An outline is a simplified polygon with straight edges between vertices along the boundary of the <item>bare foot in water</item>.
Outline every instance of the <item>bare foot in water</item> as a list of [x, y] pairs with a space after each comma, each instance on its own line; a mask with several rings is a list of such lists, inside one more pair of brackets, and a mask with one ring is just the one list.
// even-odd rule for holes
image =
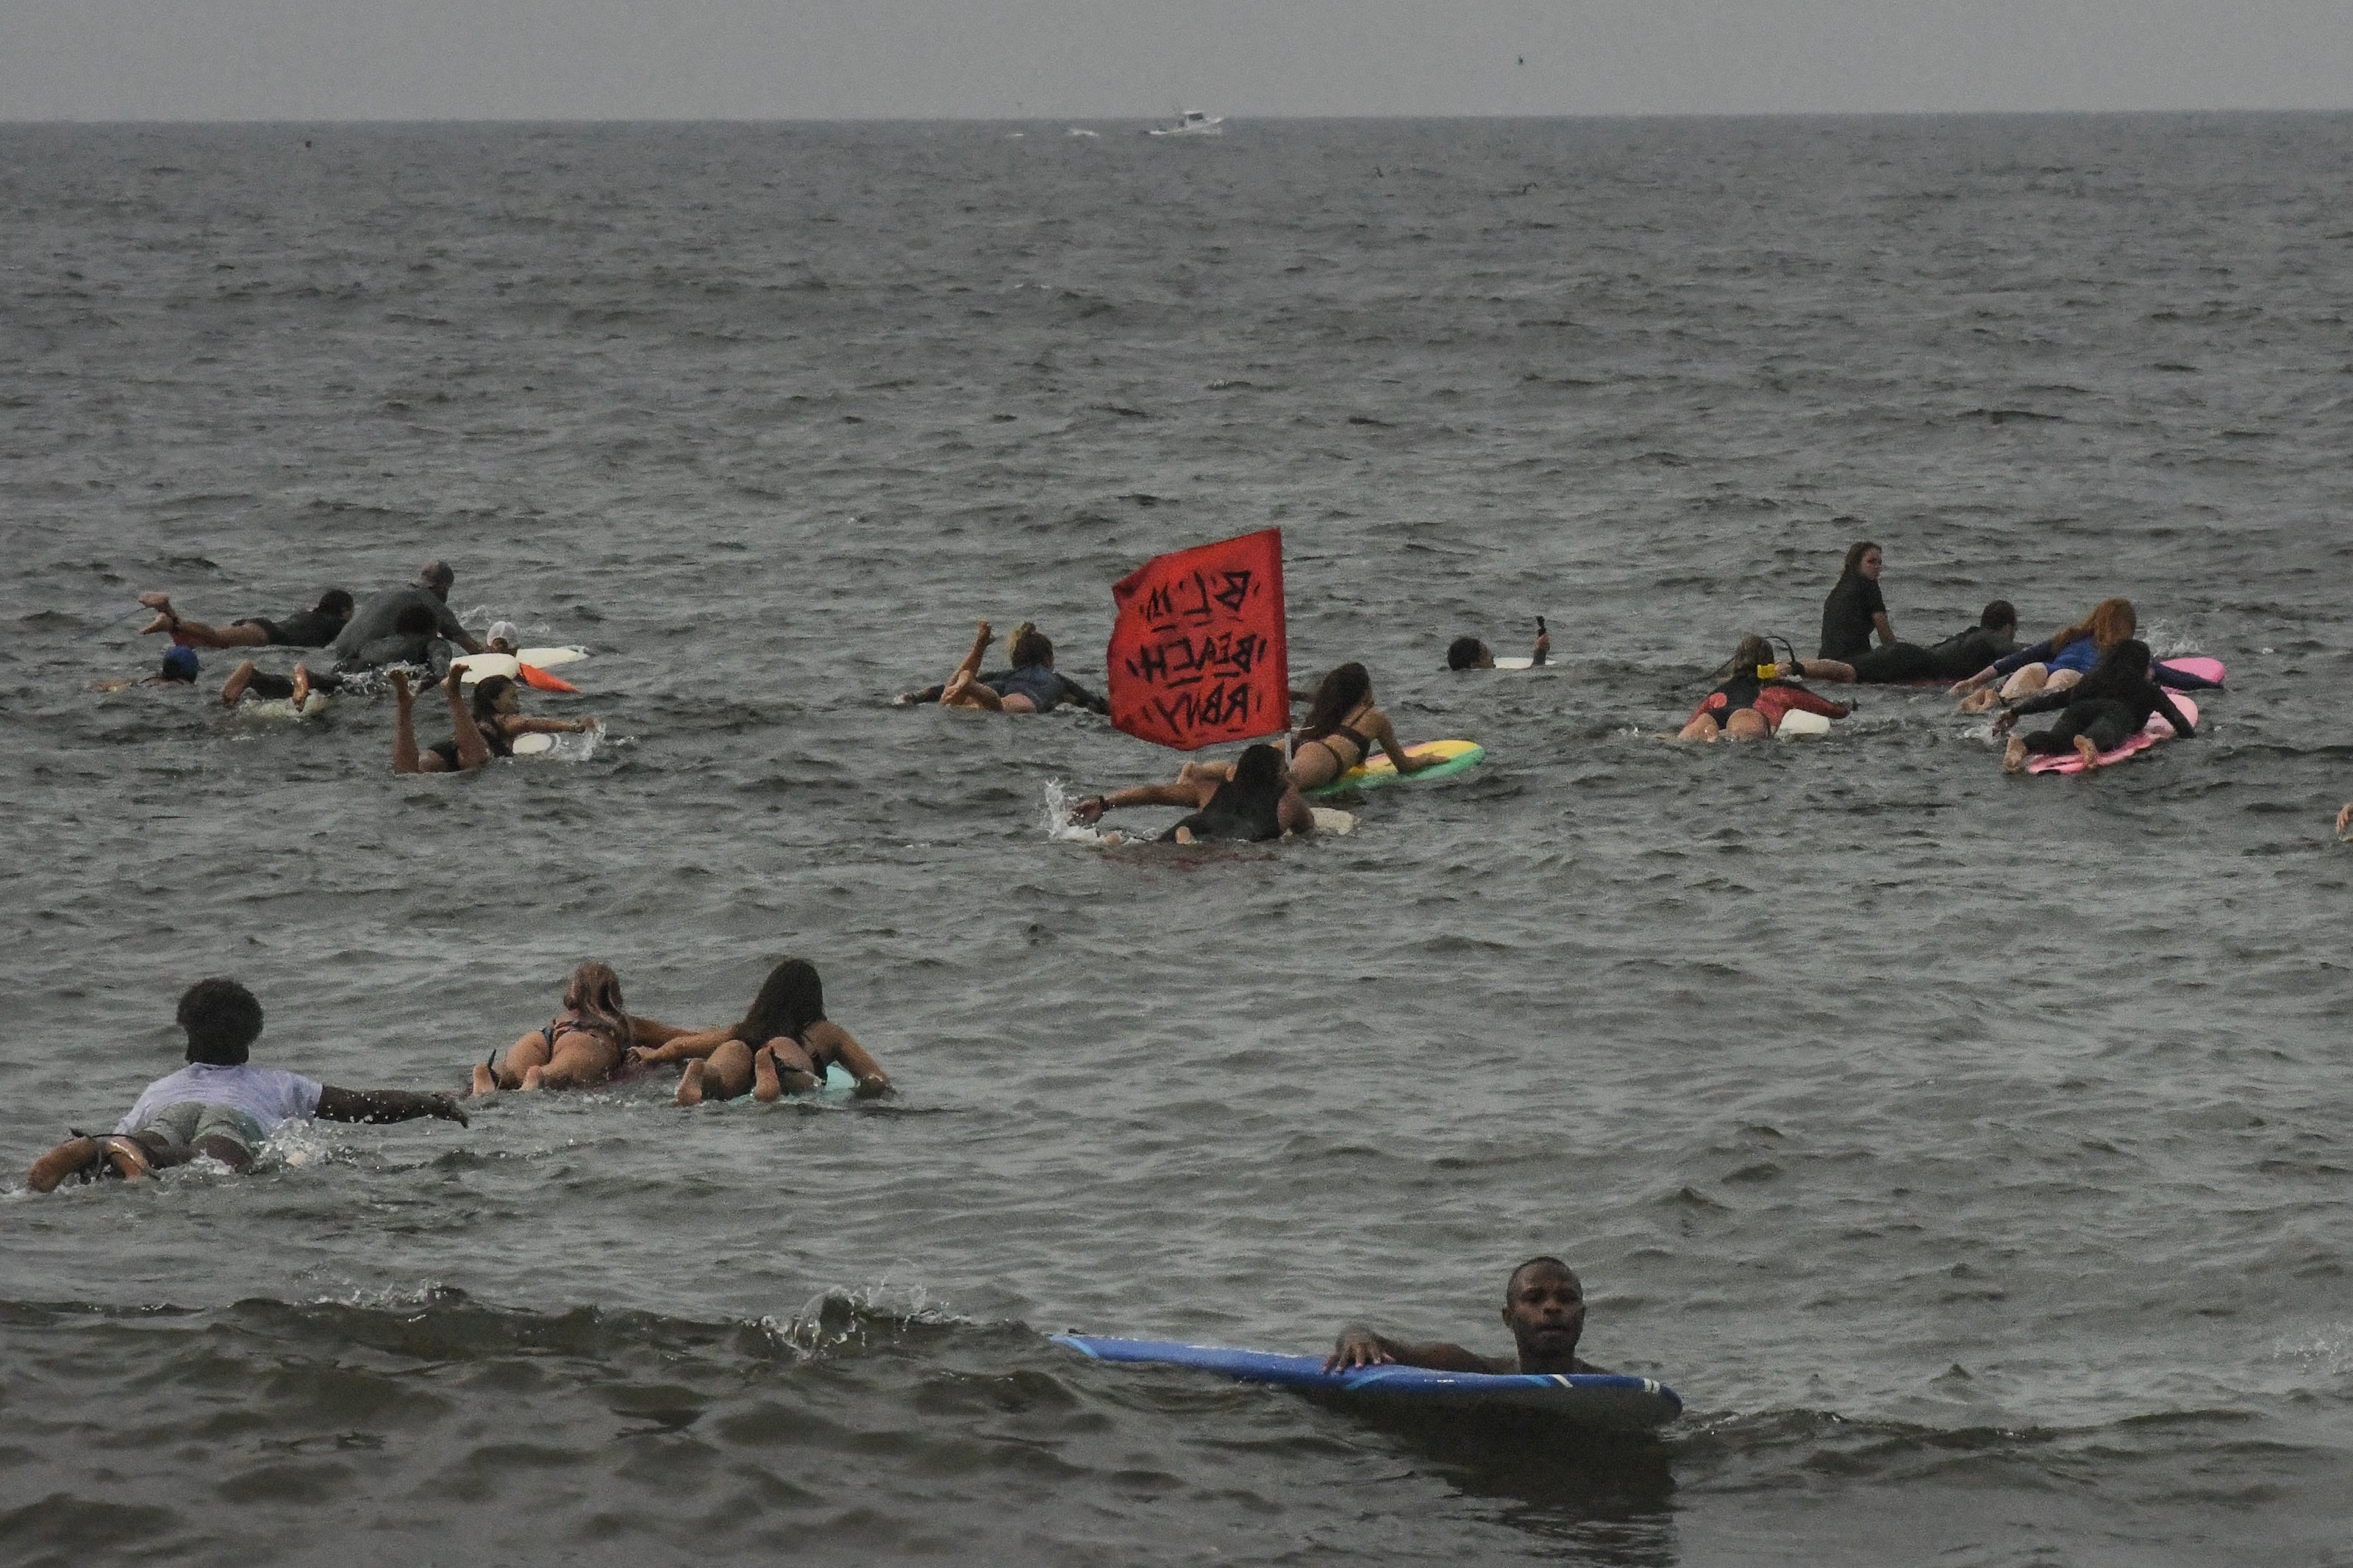
[[753, 1065], [754, 1077], [754, 1098], [760, 1102], [773, 1102], [782, 1098], [783, 1092], [773, 1053], [764, 1047], [754, 1058]]
[[225, 707], [234, 707], [248, 689], [257, 671], [253, 661], [248, 660], [241, 663], [225, 681], [220, 693], [220, 702]]
[[498, 1086], [495, 1077], [487, 1065], [476, 1065], [472, 1070], [470, 1094], [475, 1097], [487, 1096], [496, 1091]]
[[2002, 769], [2007, 773], [2016, 773], [2023, 771], [2028, 756], [2027, 747], [2022, 738], [2013, 736], [2007, 742], [2002, 761]]
[[301, 713], [305, 710], [311, 692], [311, 677], [306, 665], [298, 662], [292, 672], [290, 700], [297, 713]]
[[676, 1104], [682, 1106], [696, 1106], [702, 1103], [703, 1096], [702, 1081], [706, 1064], [700, 1058], [689, 1062], [682, 1076], [676, 1093]]
[[2078, 736], [2073, 740], [2073, 746], [2086, 771], [2102, 765], [2101, 754], [2095, 743], [2087, 737]]
[[526, 1091], [540, 1091], [543, 1088], [543, 1067], [535, 1065], [526, 1069], [520, 1084], [520, 1089]]

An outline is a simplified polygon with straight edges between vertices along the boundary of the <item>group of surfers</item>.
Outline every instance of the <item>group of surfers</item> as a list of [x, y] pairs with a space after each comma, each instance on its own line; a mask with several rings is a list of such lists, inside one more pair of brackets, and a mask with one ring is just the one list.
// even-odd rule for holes
[[[384, 674], [396, 698], [393, 765], [395, 773], [468, 772], [513, 752], [513, 742], [524, 733], [582, 733], [596, 727], [595, 718], [554, 719], [523, 714], [519, 682], [501, 673], [475, 679], [470, 701], [463, 693], [464, 666], [454, 653], [515, 655], [522, 634], [512, 621], [499, 621], [479, 640], [462, 626], [446, 603], [456, 574], [444, 561], [426, 563], [414, 582], [358, 602], [345, 588], [330, 588], [311, 608], [275, 617], [244, 617], [220, 626], [183, 617], [165, 591], [142, 592], [139, 601], [155, 613], [142, 632], [171, 637], [160, 668], [144, 684], [194, 686], [200, 672], [199, 650], [280, 647], [324, 650], [318, 669], [301, 659], [287, 675], [262, 670], [251, 658], [241, 661], [223, 683], [219, 700], [231, 708], [246, 699], [288, 701], [300, 713], [312, 699]], [[443, 688], [450, 710], [451, 739], [420, 749], [416, 732], [409, 673], [414, 668]], [[101, 689], [118, 689], [128, 682], [108, 682]]]
[[[1915, 645], [1897, 638], [1879, 584], [1884, 556], [1878, 543], [1864, 540], [1849, 548], [1839, 580], [1825, 601], [1817, 657], [1778, 658], [1767, 637], [1744, 636], [1718, 685], [1689, 717], [1678, 738], [1703, 741], [1767, 739], [1792, 710], [1842, 718], [1852, 710], [1799, 684], [1808, 679], [1837, 683], [1914, 684], [1947, 682], [1965, 713], [2000, 709], [1993, 730], [2007, 737], [2001, 766], [2016, 773], [2034, 756], [2076, 752], [2085, 767], [2093, 767], [2159, 714], [2180, 738], [2194, 736], [2194, 723], [2167, 695], [2171, 690], [2215, 689], [2221, 683], [2158, 662], [2138, 637], [2135, 606], [2123, 597], [2108, 597], [2038, 644], [2019, 647], [2017, 612], [2006, 599], [1989, 603], [1977, 624], [1930, 646]], [[2049, 727], [2022, 735], [2010, 733], [2018, 717], [2046, 712], [2059, 715]]]
[[[265, 1013], [255, 995], [236, 979], [216, 976], [195, 983], [180, 998], [174, 1019], [185, 1035], [185, 1067], [148, 1085], [110, 1133], [76, 1132], [33, 1162], [26, 1184], [34, 1193], [50, 1193], [69, 1180], [142, 1179], [205, 1158], [239, 1173], [251, 1168], [263, 1143], [282, 1125], [312, 1120], [382, 1124], [429, 1118], [470, 1124], [459, 1095], [384, 1089], [349, 1089], [250, 1061], [252, 1046], [264, 1031]], [[593, 1087], [621, 1076], [632, 1064], [686, 1063], [676, 1097], [684, 1106], [748, 1094], [766, 1101], [816, 1088], [836, 1065], [854, 1079], [861, 1095], [892, 1093], [889, 1078], [847, 1030], [825, 1017], [821, 984], [813, 964], [789, 957], [775, 964], [743, 1020], [719, 1028], [687, 1030], [630, 1014], [613, 970], [592, 961], [575, 969], [557, 1016], [474, 1071], [470, 1092]], [[1521, 1264], [1507, 1279], [1502, 1318], [1514, 1342], [1513, 1355], [1491, 1358], [1448, 1342], [1410, 1342], [1354, 1325], [1340, 1332], [1324, 1366], [1329, 1373], [1389, 1363], [1472, 1373], [1588, 1373], [1601, 1370], [1576, 1357], [1587, 1314], [1582, 1282], [1566, 1262], [1546, 1255]]]

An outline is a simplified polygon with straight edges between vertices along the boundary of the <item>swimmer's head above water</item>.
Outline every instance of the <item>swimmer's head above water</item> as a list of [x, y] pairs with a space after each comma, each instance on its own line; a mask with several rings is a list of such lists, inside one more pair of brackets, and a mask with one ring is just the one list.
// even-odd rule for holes
[[1447, 666], [1451, 672], [1473, 668], [1494, 668], [1494, 657], [1488, 646], [1475, 637], [1465, 636], [1454, 639], [1447, 650]]
[[521, 649], [522, 629], [511, 620], [502, 620], [493, 624], [485, 635], [485, 641], [491, 651], [512, 655]]
[[1880, 544], [1868, 541], [1860, 541], [1852, 544], [1844, 559], [1841, 575], [1842, 580], [1859, 575], [1875, 581], [1880, 577], [1883, 564], [1883, 552]]
[[249, 990], [235, 980], [216, 977], [199, 981], [185, 993], [179, 1003], [175, 1019], [187, 1034], [186, 1061], [215, 1066], [237, 1066], [248, 1062], [251, 1042], [263, 1031], [263, 1009]]
[[1011, 667], [1017, 669], [1040, 666], [1051, 668], [1054, 661], [1054, 649], [1050, 640], [1031, 623], [1025, 621], [1017, 626], [1008, 642], [1008, 655]]
[[506, 676], [490, 676], [477, 683], [471, 700], [472, 713], [478, 722], [488, 722], [499, 717], [520, 712], [521, 701], [517, 683]]
[[175, 645], [164, 652], [158, 676], [164, 681], [174, 683], [195, 683], [199, 673], [199, 661], [194, 649], [184, 646]]
[[1502, 1319], [1514, 1337], [1523, 1370], [1536, 1371], [1572, 1364], [1588, 1312], [1580, 1280], [1572, 1269], [1557, 1258], [1540, 1256], [1521, 1264], [1508, 1279]]
[[1981, 614], [1979, 626], [1982, 629], [2015, 632], [2018, 617], [2013, 604], [2004, 599], [1997, 599], [1988, 604]]
[[446, 562], [437, 559], [426, 563], [419, 571], [417, 583], [445, 602], [454, 582], [454, 572]]

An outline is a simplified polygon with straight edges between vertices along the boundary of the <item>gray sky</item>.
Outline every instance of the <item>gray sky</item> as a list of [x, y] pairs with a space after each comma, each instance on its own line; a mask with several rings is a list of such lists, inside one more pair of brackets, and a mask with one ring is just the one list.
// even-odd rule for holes
[[865, 118], [1155, 119], [1181, 102], [1231, 115], [1566, 114], [2353, 107], [2353, 0], [0, 0], [0, 120]]

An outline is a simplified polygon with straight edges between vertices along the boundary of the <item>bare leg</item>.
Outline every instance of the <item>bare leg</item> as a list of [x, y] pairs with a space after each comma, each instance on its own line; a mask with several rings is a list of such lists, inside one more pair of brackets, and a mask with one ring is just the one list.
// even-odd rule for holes
[[1725, 738], [1734, 741], [1754, 741], [1770, 739], [1772, 734], [1771, 727], [1758, 711], [1752, 708], [1743, 708], [1731, 714], [1725, 728]]
[[721, 1044], [704, 1061], [701, 1083], [704, 1099], [731, 1100], [741, 1096], [752, 1089], [754, 1080], [754, 1054], [751, 1048], [741, 1041], [728, 1040]]
[[676, 1103], [681, 1106], [696, 1106], [702, 1102], [703, 1095], [703, 1084], [706, 1068], [704, 1060], [699, 1058], [689, 1061], [682, 1075], [676, 1095]]
[[607, 1082], [617, 1063], [617, 1055], [607, 1042], [596, 1037], [577, 1031], [560, 1036], [551, 1058], [537, 1073], [537, 1087], [543, 1089], [590, 1088]]
[[396, 700], [396, 721], [393, 769], [396, 774], [426, 772], [421, 764], [414, 728], [413, 698], [406, 672], [395, 669], [390, 676]]
[[234, 707], [241, 698], [257, 672], [255, 664], [250, 659], [241, 663], [225, 681], [220, 693], [220, 701], [224, 707]]
[[2051, 678], [2047, 664], [2031, 663], [2018, 668], [2000, 689], [2000, 699], [2006, 702], [2013, 702], [2043, 689]]
[[101, 1152], [98, 1139], [78, 1135], [58, 1145], [36, 1160], [27, 1173], [26, 1187], [34, 1193], [49, 1193], [69, 1178], [88, 1171], [99, 1163]]
[[2083, 672], [2072, 669], [2063, 669], [2049, 673], [2042, 689], [2047, 692], [2054, 692], [2068, 689], [2078, 684], [2083, 679]]
[[[512, 1089], [521, 1088], [524, 1075], [533, 1068], [543, 1067], [550, 1059], [550, 1049], [543, 1033], [534, 1030], [522, 1037], [508, 1048], [499, 1065], [495, 1078], [496, 1087]], [[477, 1082], [483, 1075], [483, 1069], [477, 1068]]]
[[292, 674], [290, 700], [295, 710], [300, 714], [306, 708], [311, 690], [311, 676], [305, 664], [298, 662]]
[[2086, 770], [2096, 768], [2102, 765], [2101, 755], [2097, 744], [2087, 736], [2080, 735], [2073, 738], [2073, 745]]
[[1714, 717], [1706, 712], [1694, 715], [1675, 738], [1682, 741], [1713, 742], [1720, 738], [1721, 731]]

